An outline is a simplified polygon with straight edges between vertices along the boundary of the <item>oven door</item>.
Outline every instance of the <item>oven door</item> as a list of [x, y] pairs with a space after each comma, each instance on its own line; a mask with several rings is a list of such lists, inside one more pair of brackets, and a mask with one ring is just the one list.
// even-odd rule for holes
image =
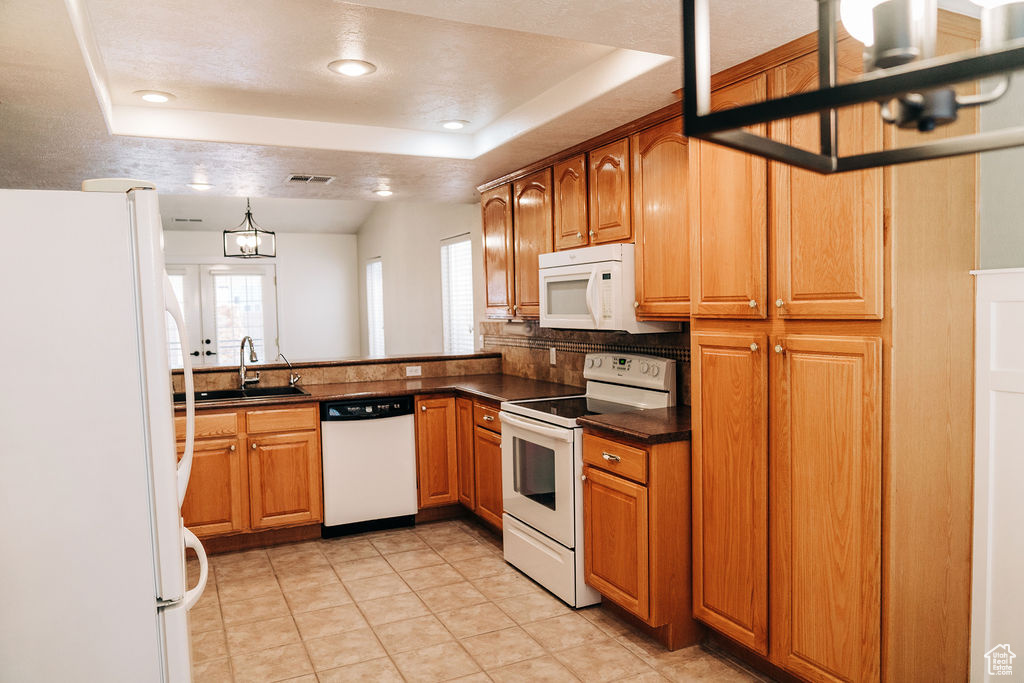
[[502, 478], [504, 511], [570, 549], [575, 545], [575, 515], [574, 482], [576, 447], [575, 430], [547, 424], [501, 411], [502, 433]]
[[541, 296], [540, 307], [540, 326], [572, 329], [610, 329], [614, 328], [615, 295], [621, 275], [621, 263], [612, 261], [544, 268], [539, 271]]

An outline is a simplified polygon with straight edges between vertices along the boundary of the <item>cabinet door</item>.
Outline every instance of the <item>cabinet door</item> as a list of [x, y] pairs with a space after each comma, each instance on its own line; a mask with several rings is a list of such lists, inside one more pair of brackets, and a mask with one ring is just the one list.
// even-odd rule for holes
[[716, 332], [695, 332], [692, 341], [693, 496], [694, 616], [760, 654], [767, 654], [768, 596], [768, 516], [767, 504], [768, 484], [767, 419], [768, 368], [765, 335]]
[[649, 585], [648, 506], [648, 493], [646, 487], [586, 465], [583, 490], [585, 581], [604, 596], [646, 621], [650, 615]]
[[455, 402], [454, 397], [416, 398], [416, 429], [419, 507], [423, 508], [454, 503], [459, 501], [457, 461]]
[[[701, 140], [690, 145], [691, 213], [690, 229], [692, 233], [691, 292], [694, 315], [708, 317], [766, 318], [767, 276], [767, 161], [763, 158], [739, 152]], [[765, 100], [767, 77], [762, 73], [712, 93], [712, 109], [719, 110]], [[765, 125], [751, 127], [752, 132], [764, 135]]]
[[514, 182], [514, 238], [515, 290], [516, 294], [513, 314], [524, 317], [539, 317], [540, 303], [538, 254], [553, 252], [552, 194], [551, 187], [552, 169], [548, 168]]
[[589, 215], [590, 239], [592, 244], [628, 241], [632, 238], [632, 228], [630, 210], [630, 180], [629, 139], [625, 138], [589, 152]]
[[511, 186], [507, 184], [482, 193], [481, 197], [484, 264], [486, 287], [486, 309], [488, 317], [507, 318], [513, 316], [513, 217], [511, 193]]
[[687, 139], [683, 136], [681, 119], [677, 118], [631, 136], [633, 219], [635, 244], [636, 313], [638, 318], [686, 318], [690, 311], [690, 244], [687, 193], [688, 148]]
[[254, 530], [322, 521], [322, 481], [319, 434], [315, 431], [272, 434], [249, 437], [249, 485], [251, 526]]
[[476, 507], [476, 489], [473, 445], [474, 439], [474, 409], [472, 400], [465, 398], [456, 398], [457, 467], [458, 473], [458, 500], [469, 509], [475, 511]]
[[589, 243], [588, 230], [587, 189], [585, 156], [581, 154], [558, 164], [554, 167], [554, 248], [560, 250], [584, 246]]
[[[246, 511], [248, 497], [244, 482], [243, 457], [245, 442], [236, 438], [196, 441], [189, 485], [181, 510], [185, 526], [201, 537], [235, 532], [247, 529]], [[178, 447], [179, 460], [185, 447], [179, 442]]]
[[502, 498], [501, 445], [501, 436], [478, 426], [475, 431], [474, 446], [477, 499], [477, 514], [483, 519], [500, 529], [502, 525], [503, 502]]
[[[882, 318], [883, 257], [882, 168], [829, 175], [819, 174], [774, 161], [771, 165], [772, 308], [783, 318]], [[875, 103], [839, 109], [837, 131], [840, 154], [845, 155], [876, 151], [882, 149], [882, 122]], [[818, 87], [817, 54], [813, 53], [778, 67], [771, 72], [772, 97], [780, 97]], [[820, 142], [819, 116], [815, 114], [777, 121], [771, 125], [771, 137], [804, 149], [818, 149]], [[848, 40], [840, 43], [839, 79], [846, 82], [861, 72], [861, 44]]]
[[773, 339], [772, 366], [771, 556], [772, 612], [772, 660], [804, 679], [821, 681], [878, 681], [880, 663], [881, 443], [881, 343], [879, 338], [819, 337], [792, 335]]

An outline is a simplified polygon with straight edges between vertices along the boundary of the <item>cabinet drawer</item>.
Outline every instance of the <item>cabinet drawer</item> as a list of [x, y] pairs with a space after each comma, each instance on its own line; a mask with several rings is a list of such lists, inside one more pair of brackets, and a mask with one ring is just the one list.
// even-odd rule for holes
[[264, 410], [250, 410], [246, 412], [246, 429], [248, 433], [284, 432], [293, 431], [312, 430], [316, 428], [318, 420], [318, 410], [316, 404], [297, 408], [270, 409]]
[[[237, 417], [235, 412], [222, 412], [205, 414], [197, 413], [195, 417], [195, 439], [203, 438], [233, 436], [238, 433]], [[185, 436], [186, 420], [185, 415], [175, 416], [175, 431], [177, 440], [183, 440]]]
[[501, 434], [501, 426], [498, 409], [481, 403], [474, 402], [474, 421], [477, 426]]
[[647, 483], [647, 451], [591, 434], [584, 434], [583, 459], [584, 463], [641, 483]]

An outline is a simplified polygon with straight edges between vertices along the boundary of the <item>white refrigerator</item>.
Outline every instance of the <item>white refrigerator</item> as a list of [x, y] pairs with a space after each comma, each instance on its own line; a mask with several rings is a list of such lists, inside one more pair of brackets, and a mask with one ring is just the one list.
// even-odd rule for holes
[[[161, 227], [156, 191], [75, 192], [0, 190], [0, 537], [0, 681], [190, 681], [188, 611], [205, 588], [207, 560], [198, 539], [183, 527], [180, 510], [191, 466], [194, 404], [188, 404], [188, 444], [180, 464], [176, 452], [165, 311], [181, 326], [182, 317], [164, 270]], [[195, 548], [201, 566], [196, 586], [186, 587], [185, 547]], [[192, 396], [190, 367], [185, 369], [187, 393]]]

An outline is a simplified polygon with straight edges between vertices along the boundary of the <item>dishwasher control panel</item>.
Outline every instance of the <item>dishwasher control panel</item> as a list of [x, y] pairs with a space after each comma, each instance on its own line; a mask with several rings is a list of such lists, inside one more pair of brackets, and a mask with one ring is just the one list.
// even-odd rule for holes
[[413, 396], [401, 396], [399, 397], [387, 397], [367, 399], [356, 399], [321, 403], [321, 422], [369, 419], [377, 419], [412, 414], [414, 410]]

